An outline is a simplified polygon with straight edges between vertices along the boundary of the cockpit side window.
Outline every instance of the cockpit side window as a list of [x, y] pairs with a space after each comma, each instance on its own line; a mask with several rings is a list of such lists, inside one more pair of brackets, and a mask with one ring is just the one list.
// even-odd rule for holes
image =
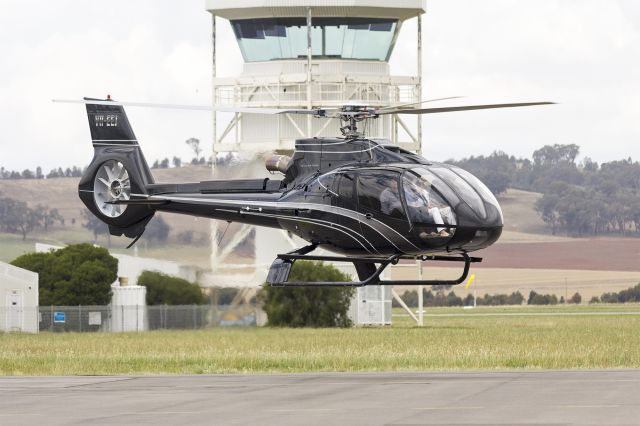
[[404, 173], [403, 178], [403, 189], [408, 213], [412, 224], [417, 226], [432, 225], [456, 225], [455, 215], [450, 205], [440, 194], [438, 190], [434, 187], [433, 182], [437, 180], [434, 175], [425, 170], [419, 177], [413, 171]]
[[395, 172], [383, 171], [368, 171], [359, 173], [357, 188], [358, 190], [358, 201], [361, 208], [367, 209], [380, 212], [385, 215], [398, 219], [406, 219], [406, 217], [402, 203], [400, 194], [399, 181], [399, 174]]

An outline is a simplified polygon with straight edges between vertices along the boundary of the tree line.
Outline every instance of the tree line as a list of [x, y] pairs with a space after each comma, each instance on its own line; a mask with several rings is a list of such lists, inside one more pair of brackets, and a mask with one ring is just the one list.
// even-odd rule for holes
[[3, 167], [0, 167], [0, 180], [36, 179], [46, 179], [64, 177], [81, 177], [86, 169], [75, 166], [64, 169], [61, 167], [52, 169], [48, 174], [44, 175], [42, 169], [39, 165], [34, 171], [27, 169], [21, 171], [14, 171], [8, 170]]
[[599, 164], [586, 157], [579, 163], [575, 162], [581, 148], [577, 144], [545, 146], [534, 152], [531, 160], [510, 156], [502, 152], [495, 152], [488, 156], [469, 157], [460, 161], [449, 161], [476, 175], [497, 195], [504, 193], [509, 188], [539, 192], [543, 194], [536, 204], [535, 209], [553, 234], [563, 233], [572, 236], [614, 234], [640, 236], [640, 163], [631, 158]]
[[[476, 298], [475, 303], [478, 306], [490, 306], [521, 305], [526, 301], [526, 305], [536, 305], [579, 304], [583, 301], [580, 293], [576, 293], [566, 301], [562, 296], [559, 300], [556, 295], [550, 294], [540, 294], [534, 291], [529, 292], [529, 297], [525, 299], [524, 295], [518, 291], [507, 294], [489, 294]], [[438, 290], [434, 291], [423, 289], [423, 307], [449, 307], [474, 306], [474, 296], [470, 294], [463, 298], [456, 295], [454, 291], [447, 293], [443, 290]], [[402, 296], [403, 300], [408, 307], [414, 308], [418, 307], [419, 298], [417, 290], [407, 290]], [[392, 303], [392, 307], [400, 307], [401, 305], [394, 299]]]
[[26, 240], [26, 236], [33, 231], [39, 229], [48, 232], [51, 227], [56, 224], [64, 225], [65, 220], [57, 209], [52, 209], [45, 205], [38, 204], [34, 208], [30, 208], [27, 203], [9, 198], [0, 196], [0, 232], [17, 234], [21, 235], [23, 240]]

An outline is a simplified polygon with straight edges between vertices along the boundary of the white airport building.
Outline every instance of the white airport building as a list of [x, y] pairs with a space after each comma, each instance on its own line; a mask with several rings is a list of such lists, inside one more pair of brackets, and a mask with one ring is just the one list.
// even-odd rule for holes
[[39, 314], [38, 310], [39, 302], [39, 297], [38, 274], [33, 272], [16, 267], [6, 263], [0, 262], [0, 332], [17, 332], [38, 333], [39, 323]]

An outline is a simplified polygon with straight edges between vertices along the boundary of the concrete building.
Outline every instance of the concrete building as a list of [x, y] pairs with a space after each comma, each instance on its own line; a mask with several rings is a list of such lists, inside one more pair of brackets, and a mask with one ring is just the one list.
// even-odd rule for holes
[[39, 321], [38, 304], [39, 306], [39, 297], [38, 274], [0, 262], [0, 332], [19, 332], [38, 333]]

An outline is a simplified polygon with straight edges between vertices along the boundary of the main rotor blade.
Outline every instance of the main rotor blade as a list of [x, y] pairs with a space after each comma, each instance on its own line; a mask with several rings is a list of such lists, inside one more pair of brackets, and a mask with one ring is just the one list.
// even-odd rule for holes
[[462, 98], [462, 96], [453, 96], [451, 97], [436, 98], [417, 102], [404, 104], [400, 104], [398, 105], [379, 108], [378, 111], [383, 111], [391, 109], [396, 109], [408, 107], [418, 105], [420, 105], [424, 103], [427, 103], [439, 101]]
[[397, 114], [425, 114], [438, 113], [462, 111], [488, 109], [519, 107], [556, 104], [554, 102], [533, 102], [529, 103], [515, 103], [501, 104], [479, 105], [435, 108], [413, 109], [406, 109], [384, 110], [380, 111], [377, 115]]
[[136, 102], [121, 102], [106, 100], [90, 100], [92, 99], [78, 100], [54, 99], [52, 101], [56, 103], [70, 103], [115, 106], [142, 107], [168, 109], [175, 109], [224, 112], [263, 114], [271, 115], [284, 114], [306, 114], [319, 115], [324, 110], [312, 109], [288, 109], [266, 108], [240, 107], [234, 107], [195, 105], [167, 104]]

